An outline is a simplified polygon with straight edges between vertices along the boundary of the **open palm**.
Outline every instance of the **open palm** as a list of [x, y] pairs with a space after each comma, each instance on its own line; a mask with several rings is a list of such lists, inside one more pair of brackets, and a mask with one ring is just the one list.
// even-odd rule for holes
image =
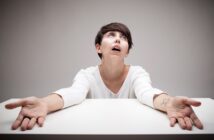
[[16, 129], [19, 127], [21, 127], [21, 131], [22, 130], [32, 129], [36, 123], [40, 125], [38, 126], [42, 126], [43, 124], [48, 111], [47, 110], [47, 106], [41, 99], [34, 97], [28, 97], [12, 103], [10, 103], [4, 106], [8, 109], [13, 109], [17, 107], [22, 107], [20, 112], [19, 113], [18, 117], [17, 117], [12, 126], [12, 129]]
[[200, 102], [193, 100], [189, 98], [183, 97], [176, 97], [172, 99], [167, 106], [167, 114], [170, 120], [170, 125], [173, 126], [178, 122], [178, 123], [182, 129], [184, 129], [191, 130], [193, 125], [200, 129], [203, 129], [203, 126], [201, 122], [196, 115], [191, 106], [200, 106], [201, 104]]

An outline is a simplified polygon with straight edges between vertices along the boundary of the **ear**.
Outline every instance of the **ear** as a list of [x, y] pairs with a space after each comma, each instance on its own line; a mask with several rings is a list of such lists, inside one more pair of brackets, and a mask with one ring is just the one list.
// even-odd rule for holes
[[96, 47], [96, 51], [97, 53], [101, 53], [101, 47], [97, 42]]

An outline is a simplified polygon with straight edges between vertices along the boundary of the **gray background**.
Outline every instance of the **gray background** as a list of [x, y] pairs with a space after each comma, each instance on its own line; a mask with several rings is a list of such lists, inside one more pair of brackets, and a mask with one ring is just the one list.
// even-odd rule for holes
[[128, 58], [126, 58], [126, 63], [134, 65], [141, 65], [149, 72], [153, 82], [153, 86], [166, 91], [171, 95], [179, 95], [193, 97], [209, 97], [214, 98], [214, 54], [214, 2], [206, 0], [102, 0], [5, 0], [0, 2], [0, 97], [1, 102], [10, 98], [17, 98], [29, 96], [35, 96], [42, 97], [60, 88], [70, 86], [73, 78], [80, 69], [99, 64], [100, 62], [95, 50], [94, 43], [95, 36], [100, 27], [108, 23], [116, 21], [126, 24], [131, 30], [134, 43], [133, 49], [131, 50]]

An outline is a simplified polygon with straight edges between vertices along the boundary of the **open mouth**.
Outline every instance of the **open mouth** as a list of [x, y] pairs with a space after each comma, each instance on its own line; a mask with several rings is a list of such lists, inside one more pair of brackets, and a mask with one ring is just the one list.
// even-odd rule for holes
[[118, 48], [114, 48], [111, 50], [120, 52], [120, 49]]

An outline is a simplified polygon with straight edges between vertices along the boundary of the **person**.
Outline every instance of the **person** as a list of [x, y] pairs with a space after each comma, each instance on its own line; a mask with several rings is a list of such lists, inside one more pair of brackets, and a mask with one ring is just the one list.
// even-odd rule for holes
[[159, 89], [152, 87], [149, 75], [141, 66], [126, 65], [123, 60], [128, 56], [130, 50], [133, 44], [130, 31], [127, 26], [121, 23], [113, 22], [101, 27], [95, 39], [95, 43], [96, 51], [101, 60], [99, 65], [80, 70], [75, 77], [71, 86], [67, 88], [60, 89], [42, 98], [33, 97], [29, 97], [4, 105], [8, 109], [13, 109], [17, 107], [21, 107], [21, 111], [19, 113], [17, 118], [13, 123], [11, 128], [14, 130], [20, 127], [22, 131], [32, 129], [37, 124], [43, 126], [46, 116], [50, 113], [83, 102], [85, 98], [93, 98], [97, 99], [102, 98], [136, 98], [140, 102], [155, 109], [166, 113], [170, 122], [170, 126], [174, 126], [177, 122], [182, 129], [191, 130], [193, 126], [203, 130], [203, 126], [201, 122], [194, 112], [191, 106], [195, 106], [196, 107], [201, 105], [201, 103], [190, 98], [185, 97], [171, 96]]

